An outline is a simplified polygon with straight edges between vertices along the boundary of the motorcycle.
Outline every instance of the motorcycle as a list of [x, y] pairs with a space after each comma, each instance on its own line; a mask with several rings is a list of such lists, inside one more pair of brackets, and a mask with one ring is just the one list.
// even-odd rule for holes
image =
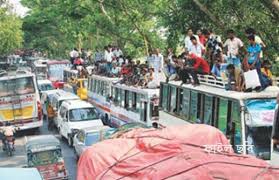
[[15, 147], [14, 144], [15, 140], [14, 136], [15, 132], [19, 130], [19, 127], [8, 127], [13, 129], [12, 130], [13, 134], [6, 135], [5, 133], [5, 129], [3, 130], [2, 128], [2, 133], [3, 137], [2, 141], [3, 145], [3, 151], [6, 151], [8, 155], [8, 156], [12, 156], [13, 155], [13, 151], [15, 151]]
[[12, 136], [5, 136], [4, 139], [5, 137], [4, 142], [4, 148], [3, 150], [7, 152], [8, 156], [12, 156], [13, 155], [13, 151], [15, 151], [14, 144], [14, 137]]

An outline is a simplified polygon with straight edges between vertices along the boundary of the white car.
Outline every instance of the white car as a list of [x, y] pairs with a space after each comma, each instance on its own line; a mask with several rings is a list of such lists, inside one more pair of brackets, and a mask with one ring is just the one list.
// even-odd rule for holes
[[104, 136], [111, 131], [115, 131], [115, 129], [108, 126], [92, 126], [94, 127], [89, 127], [81, 129], [76, 133], [73, 139], [73, 142], [74, 150], [78, 159], [83, 152], [90, 146], [103, 140], [104, 140]]
[[[58, 114], [60, 113], [58, 112], [60, 108], [60, 107], [64, 101], [71, 100], [79, 100], [80, 98], [76, 95], [72, 93], [64, 91], [65, 90], [60, 90], [59, 92], [55, 93], [51, 99], [50, 103], [57, 115]], [[57, 128], [58, 128], [58, 115], [54, 117], [54, 123]]]
[[65, 100], [61, 105], [59, 109], [57, 117], [58, 129], [61, 136], [68, 140], [69, 147], [73, 145], [73, 138], [76, 132], [81, 129], [86, 127], [99, 126], [104, 126], [101, 119], [99, 119], [98, 114], [95, 107], [90, 104], [90, 103], [80, 100]]

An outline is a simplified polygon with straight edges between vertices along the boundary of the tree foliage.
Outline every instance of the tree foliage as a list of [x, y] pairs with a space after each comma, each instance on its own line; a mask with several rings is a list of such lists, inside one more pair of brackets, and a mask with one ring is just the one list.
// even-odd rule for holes
[[92, 49], [96, 47], [101, 48], [110, 43], [117, 45], [124, 49], [127, 49], [127, 53], [133, 55], [146, 54], [150, 47], [164, 47], [160, 37], [157, 32], [155, 16], [159, 1], [147, 0], [87, 0], [66, 0], [62, 1], [56, 0], [23, 0], [22, 3], [31, 9], [30, 15], [26, 16], [24, 20], [25, 42], [26, 46], [38, 48], [42, 50], [46, 50], [51, 54], [55, 56], [61, 56], [65, 55], [65, 51], [75, 47], [82, 48], [90, 48]]
[[[138, 56], [146, 54], [151, 49], [158, 47], [162, 49], [166, 47], [176, 47], [181, 43], [187, 27], [191, 27], [195, 30], [202, 28], [208, 28], [223, 36], [224, 40], [226, 36], [225, 33], [227, 29], [234, 29], [239, 37], [246, 41], [244, 30], [248, 27], [254, 27], [267, 45], [266, 57], [274, 58], [278, 56], [279, 18], [279, 5], [277, 0], [200, 0], [109, 0], [22, 0], [23, 4], [31, 9], [30, 14], [24, 18], [25, 45], [32, 48], [37, 48], [48, 51], [53, 56], [65, 56], [67, 51], [75, 46], [81, 48], [101, 48], [109, 43], [112, 43], [119, 46], [131, 55]], [[159, 31], [162, 27], [167, 29], [167, 39], [162, 38]]]
[[176, 46], [179, 41], [181, 34], [185, 34], [187, 28], [190, 27], [195, 30], [203, 28], [211, 29], [222, 36], [224, 40], [226, 37], [226, 30], [230, 29], [234, 29], [238, 36], [242, 39], [247, 42], [245, 36], [244, 32], [246, 28], [251, 27], [255, 29], [265, 42], [267, 45], [266, 55], [272, 59], [278, 55], [279, 49], [278, 45], [279, 43], [279, 11], [274, 4], [273, 0], [264, 1], [258, 0], [216, 0], [212, 1], [206, 0], [179, 0], [175, 1], [168, 1], [165, 5], [165, 10], [161, 14], [161, 19], [169, 30], [168, 43], [169, 46]]
[[[2, 7], [0, 7], [0, 56], [2, 56], [6, 55], [10, 53], [17, 48], [20, 48], [22, 44], [23, 40], [23, 33], [21, 29], [22, 27], [22, 23], [21, 19], [16, 16], [8, 11], [8, 8]], [[6, 2], [2, 1], [1, 0], [0, 5], [2, 5]]]

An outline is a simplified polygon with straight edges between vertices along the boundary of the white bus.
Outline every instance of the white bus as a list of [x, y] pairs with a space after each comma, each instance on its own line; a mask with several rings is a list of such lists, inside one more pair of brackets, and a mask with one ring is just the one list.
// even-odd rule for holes
[[215, 80], [208, 76], [203, 76], [200, 86], [184, 85], [181, 86], [181, 81], [177, 81], [166, 83], [161, 83], [160, 92], [160, 107], [163, 111], [160, 111], [160, 118], [168, 116], [174, 121], [183, 121], [189, 123], [202, 123], [214, 126], [222, 131], [229, 139], [235, 151], [239, 153], [251, 154], [263, 159], [270, 159], [270, 139], [273, 122], [276, 103], [276, 96], [279, 91], [278, 87], [274, 86], [268, 87], [265, 91], [259, 92], [252, 92], [248, 93], [242, 92], [228, 91], [224, 90], [225, 82]]
[[94, 75], [92, 75], [89, 79], [88, 100], [98, 109], [105, 124], [108, 124], [117, 127], [129, 123], [138, 122], [150, 126], [153, 121], [158, 121], [159, 117], [158, 111], [159, 99], [159, 89], [145, 89], [128, 86], [120, 84], [113, 84], [119, 80], [118, 78], [111, 78]]
[[10, 72], [2, 71], [0, 74], [0, 125], [4, 125], [8, 120], [12, 124], [21, 126], [21, 130], [28, 129], [32, 129], [40, 127], [43, 125], [42, 116], [42, 112], [39, 94], [39, 92], [36, 81], [35, 75], [31, 72], [23, 71]]

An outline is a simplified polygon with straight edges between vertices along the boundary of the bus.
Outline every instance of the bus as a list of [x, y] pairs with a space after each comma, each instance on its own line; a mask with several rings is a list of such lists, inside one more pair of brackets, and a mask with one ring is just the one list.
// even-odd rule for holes
[[77, 94], [82, 100], [87, 100], [87, 88], [88, 82], [87, 78], [79, 78], [79, 74], [78, 70], [74, 70], [69, 68], [65, 68], [63, 74], [64, 88], [62, 88], [66, 91]]
[[69, 61], [67, 60], [60, 60], [62, 61], [56, 60], [51, 60], [47, 62], [47, 76], [49, 80], [53, 83], [54, 88], [63, 88], [64, 83], [63, 80], [63, 70], [68, 67], [71, 67], [71, 65]]
[[44, 59], [40, 59], [35, 61], [34, 61], [33, 65], [34, 67], [34, 71], [36, 75], [36, 78], [39, 80], [43, 80], [47, 79], [47, 62], [50, 60]]
[[42, 116], [42, 112], [40, 100], [38, 86], [37, 88], [36, 78], [34, 74], [30, 72], [24, 71], [12, 71], [14, 72], [1, 71], [0, 76], [0, 125], [3, 126], [9, 121], [12, 124], [21, 126], [20, 130], [29, 129], [35, 129], [40, 127], [43, 125]]
[[225, 88], [226, 83], [221, 80], [216, 80], [212, 77], [208, 75], [200, 76], [201, 85], [195, 87], [189, 84], [181, 86], [181, 81], [172, 81], [167, 83], [161, 82], [160, 91], [160, 117], [168, 117], [173, 121], [183, 121], [189, 123], [202, 123], [214, 126], [223, 132], [229, 139], [235, 152], [254, 155], [259, 158], [267, 160], [270, 159], [270, 139], [276, 104], [276, 96], [279, 91], [278, 87], [274, 86], [269, 87], [261, 92], [247, 92], [226, 91]]
[[146, 89], [138, 88], [117, 83], [115, 82], [119, 81], [119, 78], [112, 78], [95, 75], [89, 76], [88, 96], [88, 101], [90, 102], [97, 108], [104, 123], [110, 125], [114, 127], [118, 127], [125, 124], [130, 123], [137, 122], [151, 126], [153, 122], [159, 120], [158, 108], [159, 104], [159, 89]]

